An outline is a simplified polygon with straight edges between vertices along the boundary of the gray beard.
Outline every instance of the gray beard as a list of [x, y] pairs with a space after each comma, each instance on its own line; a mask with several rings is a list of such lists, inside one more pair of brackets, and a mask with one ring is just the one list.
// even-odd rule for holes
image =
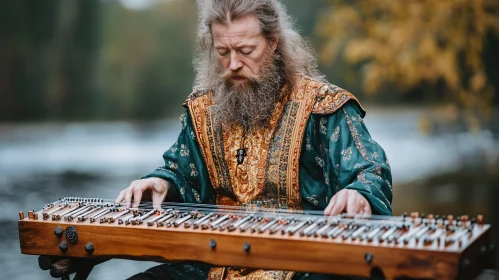
[[[229, 75], [220, 74], [216, 76], [216, 80], [214, 84], [214, 105], [212, 109], [216, 119], [221, 121], [223, 125], [229, 126], [236, 125], [241, 125], [248, 130], [254, 127], [258, 127], [267, 126], [271, 117], [275, 107], [281, 97], [281, 89], [283, 84], [283, 80], [282, 72], [279, 66], [279, 56], [275, 54], [265, 61], [260, 74], [257, 78], [249, 78], [244, 84], [237, 84], [233, 82]], [[219, 68], [216, 73], [222, 73]]]

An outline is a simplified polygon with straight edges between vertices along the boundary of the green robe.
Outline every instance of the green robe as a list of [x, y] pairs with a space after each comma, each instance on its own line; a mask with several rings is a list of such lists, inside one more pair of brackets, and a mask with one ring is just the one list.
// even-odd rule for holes
[[[329, 114], [311, 114], [306, 126], [300, 159], [299, 174], [301, 205], [304, 210], [324, 210], [333, 196], [342, 189], [349, 189], [356, 190], [367, 199], [370, 204], [373, 214], [386, 215], [392, 215], [392, 180], [390, 166], [384, 150], [370, 135], [363, 121], [364, 113], [360, 106], [355, 101], [349, 101], [333, 113]], [[187, 110], [181, 117], [181, 132], [176, 142], [163, 155], [165, 164], [143, 178], [154, 177], [160, 177], [170, 182], [171, 187], [166, 200], [179, 202], [213, 204], [216, 200], [216, 193], [211, 183], [200, 146], [197, 141], [190, 115]], [[206, 279], [210, 266], [201, 264], [195, 265], [187, 263], [166, 263], [174, 279]], [[294, 278], [303, 278], [308, 274], [298, 273]], [[323, 279], [321, 275], [315, 274], [312, 279]]]

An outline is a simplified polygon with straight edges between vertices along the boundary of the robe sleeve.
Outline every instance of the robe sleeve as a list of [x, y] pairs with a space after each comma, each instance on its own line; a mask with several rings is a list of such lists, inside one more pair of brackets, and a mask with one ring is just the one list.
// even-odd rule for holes
[[214, 204], [216, 196], [210, 180], [200, 147], [197, 141], [191, 119], [190, 115], [187, 110], [180, 116], [181, 126], [181, 131], [176, 142], [163, 154], [164, 165], [158, 168], [151, 173], [142, 178], [158, 177], [169, 181], [170, 187], [166, 200], [174, 202]]
[[337, 186], [341, 189], [347, 189], [356, 190], [367, 199], [370, 204], [373, 214], [388, 215], [392, 215], [392, 179], [390, 166], [386, 155], [383, 149], [371, 136], [363, 120], [363, 115], [357, 103], [350, 101], [343, 106], [334, 114], [327, 117], [327, 132], [325, 141], [327, 141], [329, 148], [329, 155], [328, 157], [330, 173], [335, 173], [337, 181]]
[[332, 113], [324, 114], [312, 114], [307, 127], [302, 155], [301, 190], [304, 208], [317, 210], [325, 208], [333, 196], [342, 189], [356, 190], [367, 199], [370, 204], [373, 214], [392, 215], [392, 179], [390, 166], [386, 154], [382, 148], [371, 136], [363, 121], [363, 112], [358, 104], [354, 101], [349, 101]]

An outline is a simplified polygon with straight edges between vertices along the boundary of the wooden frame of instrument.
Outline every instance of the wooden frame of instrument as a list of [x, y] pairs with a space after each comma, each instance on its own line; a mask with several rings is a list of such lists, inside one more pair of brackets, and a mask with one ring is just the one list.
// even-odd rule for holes
[[[494, 257], [487, 249], [490, 241], [490, 225], [480, 225], [483, 234], [474, 237], [460, 249], [452, 250], [436, 250], [384, 244], [376, 245], [364, 241], [342, 242], [317, 237], [258, 234], [243, 232], [220, 232], [216, 230], [202, 230], [182, 227], [160, 228], [143, 224], [139, 225], [93, 224], [88, 221], [80, 222], [72, 222], [43, 220], [41, 211], [30, 217], [22, 216], [19, 222], [19, 237], [22, 254], [79, 257], [105, 259], [114, 258], [161, 262], [186, 260], [206, 262], [214, 265], [257, 268], [370, 277], [381, 273], [386, 279], [394, 279], [403, 277], [433, 279], [473, 279], [482, 269], [493, 267]], [[64, 228], [71, 225], [78, 230], [78, 241], [74, 244], [69, 243], [67, 253], [62, 253], [58, 246], [65, 237], [59, 238], [53, 232], [58, 225]], [[90, 256], [84, 249], [86, 242], [92, 242], [95, 249]], [[242, 250], [245, 243], [250, 245], [249, 250]], [[212, 249], [213, 245], [213, 239], [217, 245]], [[371, 258], [366, 258], [367, 253]]]

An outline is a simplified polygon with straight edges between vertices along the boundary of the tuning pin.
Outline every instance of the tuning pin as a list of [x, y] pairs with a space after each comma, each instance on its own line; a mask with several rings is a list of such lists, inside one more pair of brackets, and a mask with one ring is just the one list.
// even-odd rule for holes
[[209, 248], [211, 249], [215, 249], [217, 244], [216, 245], [216, 241], [212, 239], [211, 239], [209, 244]]
[[419, 213], [417, 212], [412, 212], [411, 215], [410, 215], [413, 220], [413, 221], [419, 217]]
[[243, 246], [243, 251], [245, 251], [246, 253], [250, 253], [249, 252], [251, 248], [251, 246], [249, 242], [245, 242]]
[[461, 215], [461, 221], [463, 224], [467, 222], [468, 222], [469, 218], [467, 215], [463, 215], [462, 217]]
[[484, 224], [483, 223], [483, 215], [478, 215], [476, 219], [477, 223], [480, 225]]
[[448, 215], [447, 218], [448, 223], [451, 224], [452, 224], [453, 220], [454, 217], [452, 215]]

